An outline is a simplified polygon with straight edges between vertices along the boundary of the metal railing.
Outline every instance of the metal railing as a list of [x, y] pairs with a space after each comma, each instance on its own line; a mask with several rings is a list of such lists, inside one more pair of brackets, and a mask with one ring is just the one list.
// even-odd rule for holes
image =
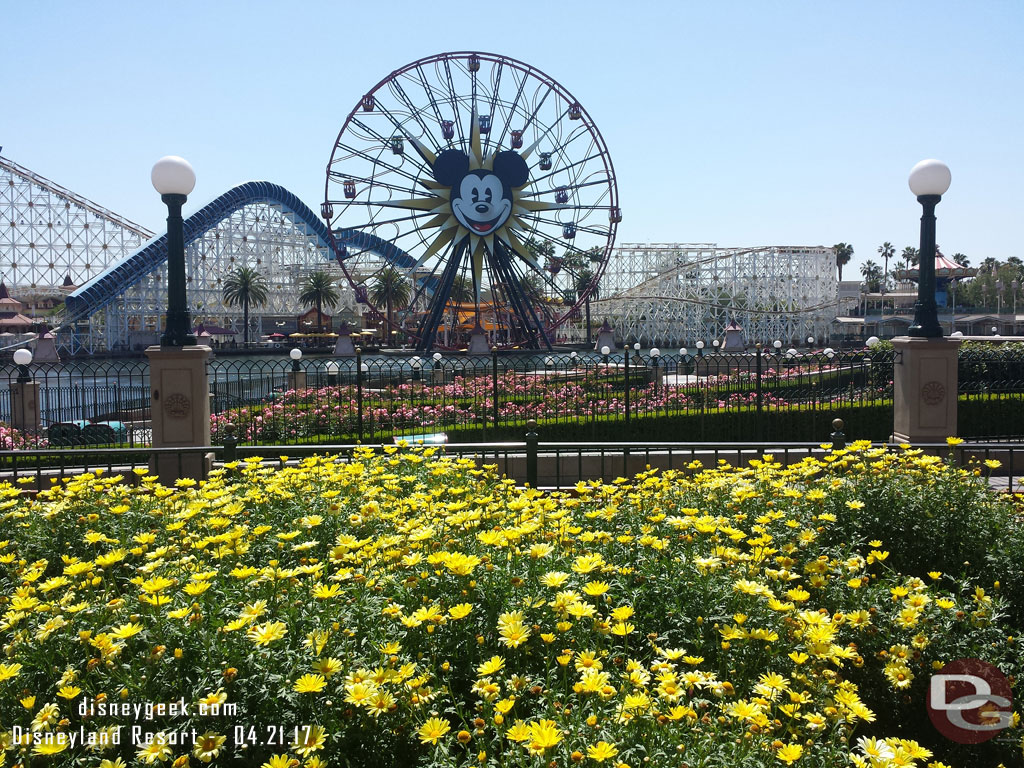
[[[755, 349], [747, 353], [651, 354], [619, 349], [605, 357], [595, 353], [398, 357], [356, 355], [348, 358], [306, 356], [296, 365], [282, 355], [267, 359], [216, 357], [207, 364], [213, 441], [221, 443], [230, 424], [241, 442], [257, 444], [336, 444], [348, 442], [385, 442], [397, 437], [445, 433], [451, 442], [496, 442], [520, 437], [528, 419], [539, 421], [547, 438], [572, 441], [631, 439], [722, 441], [762, 440], [783, 435], [792, 440], [814, 440], [836, 415], [846, 420], [851, 435], [882, 441], [892, 432], [892, 384], [895, 360], [891, 349], [804, 353]], [[150, 441], [148, 361], [83, 359], [63, 364], [32, 364], [30, 374], [37, 386], [41, 424], [38, 432], [10, 430], [12, 388], [22, 372], [15, 366], [0, 367], [0, 448], [99, 446], [146, 446]], [[1024, 437], [1024, 344], [970, 345], [960, 350], [960, 435], [974, 439], [1005, 440]], [[111, 429], [88, 426], [105, 422]]]
[[[436, 447], [437, 452], [472, 459], [479, 465], [494, 465], [499, 473], [531, 487], [568, 488], [592, 480], [610, 482], [620, 477], [629, 478], [650, 468], [694, 472], [704, 467], [718, 467], [723, 461], [739, 467], [768, 454], [785, 466], [812, 457], [823, 457], [829, 450], [820, 442], [659, 442], [605, 443], [540, 441], [535, 423], [531, 425], [519, 441], [450, 444]], [[209, 456], [211, 468], [258, 458], [263, 465], [282, 467], [313, 455], [329, 455], [348, 462], [356, 451], [367, 445], [284, 445], [262, 446], [240, 445], [231, 436], [224, 445], [178, 449], [85, 448], [74, 450], [43, 449], [19, 451], [0, 451], [0, 481], [16, 483], [24, 479], [25, 490], [40, 490], [50, 487], [54, 481], [84, 472], [100, 470], [123, 475], [128, 483], [137, 479], [132, 469], [152, 466], [158, 458], [170, 456], [177, 458], [179, 473], [190, 457]], [[944, 443], [914, 445], [916, 449], [954, 460], [958, 465], [982, 467], [990, 485], [999, 490], [1024, 493], [1024, 443], [965, 443], [952, 447]], [[838, 449], [847, 443], [838, 419], [826, 442]]]
[[[503, 440], [520, 433], [527, 420], [537, 419], [547, 431], [569, 439], [603, 439], [622, 428], [647, 433], [654, 419], [674, 419], [663, 427], [663, 437], [684, 434], [703, 440], [759, 439], [778, 432], [774, 428], [781, 414], [799, 414], [795, 425], [787, 424], [785, 433], [793, 439], [812, 439], [836, 414], [856, 420], [855, 409], [870, 405], [873, 419], [855, 426], [858, 434], [882, 439], [892, 428], [891, 386], [893, 359], [891, 352], [839, 352], [794, 354], [756, 349], [746, 354], [671, 354], [654, 357], [629, 349], [608, 354], [504, 355], [411, 358], [371, 357], [305, 359], [294, 365], [286, 361], [215, 360], [209, 365], [213, 411], [212, 428], [216, 442], [230, 423], [243, 443], [327, 443], [349, 440], [370, 442], [443, 431], [459, 441]], [[743, 418], [715, 420], [724, 413]]]

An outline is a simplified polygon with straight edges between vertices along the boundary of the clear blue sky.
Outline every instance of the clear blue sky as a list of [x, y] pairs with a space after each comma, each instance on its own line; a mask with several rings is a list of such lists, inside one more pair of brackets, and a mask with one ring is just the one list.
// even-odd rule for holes
[[488, 50], [528, 62], [558, 80], [583, 103], [602, 131], [615, 165], [624, 215], [618, 242], [715, 242], [726, 245], [853, 243], [855, 267], [888, 239], [898, 248], [917, 244], [919, 207], [907, 188], [907, 171], [920, 159], [937, 156], [952, 167], [953, 183], [938, 210], [938, 239], [945, 253], [965, 252], [975, 265], [986, 257], [1024, 256], [1019, 230], [1024, 195], [1015, 190], [1024, 173], [1024, 5], [1020, 0], [961, 2], [832, 2], [643, 2], [516, 2], [262, 2], [4, 2], [1, 16], [0, 142], [5, 156], [155, 231], [162, 227], [165, 211], [148, 178], [153, 161], [166, 154], [184, 155], [195, 167], [199, 181], [185, 211], [189, 213], [239, 182], [261, 178], [281, 184], [319, 211], [327, 162], [344, 119], [361, 95], [387, 73], [420, 57], [449, 50]]

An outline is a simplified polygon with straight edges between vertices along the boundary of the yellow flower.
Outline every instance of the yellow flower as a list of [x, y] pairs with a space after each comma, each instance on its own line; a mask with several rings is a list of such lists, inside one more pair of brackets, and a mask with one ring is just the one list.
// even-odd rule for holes
[[55, 738], [51, 741], [45, 740], [40, 742], [34, 746], [32, 753], [38, 755], [51, 755], [58, 754], [66, 750], [70, 745], [69, 739], [63, 734], [57, 734]]
[[303, 757], [308, 757], [314, 752], [322, 749], [326, 741], [327, 733], [323, 726], [317, 725], [305, 725], [297, 727], [296, 741], [293, 743], [292, 750]]
[[342, 669], [342, 662], [338, 659], [332, 657], [318, 658], [312, 665], [314, 670], [325, 677], [325, 679], [329, 679], [336, 674]]
[[512, 648], [516, 648], [524, 643], [530, 637], [531, 629], [525, 626], [522, 613], [518, 612], [502, 614], [499, 618], [498, 627], [501, 638], [500, 642], [507, 647]]
[[141, 632], [143, 628], [140, 624], [132, 622], [131, 623], [122, 624], [122, 625], [112, 630], [109, 634], [113, 637], [120, 639], [127, 639]]
[[545, 586], [554, 589], [560, 588], [562, 586], [566, 583], [569, 577], [568, 573], [557, 571], [553, 571], [547, 573], [541, 577], [541, 583]]
[[267, 761], [262, 764], [260, 768], [291, 768], [293, 758], [286, 754], [275, 754]]
[[13, 663], [11, 664], [0, 664], [0, 683], [19, 675], [22, 668], [21, 663]]
[[599, 741], [598, 743], [587, 747], [587, 756], [597, 762], [602, 762], [613, 757], [618, 754], [618, 750], [614, 745], [604, 741]]
[[149, 742], [143, 742], [136, 754], [139, 759], [148, 765], [167, 761], [172, 756], [172, 750], [167, 736], [164, 732], [160, 732], [153, 735]]
[[206, 732], [196, 738], [192, 751], [193, 755], [203, 762], [210, 762], [219, 755], [222, 748], [226, 740], [226, 736], [211, 732]]
[[777, 758], [788, 765], [793, 763], [801, 757], [803, 753], [803, 746], [799, 744], [787, 744], [780, 748], [776, 754]]
[[540, 754], [547, 749], [556, 745], [562, 740], [562, 731], [557, 728], [557, 724], [553, 720], [543, 719], [529, 725], [529, 735], [530, 741], [529, 748], [532, 754]]
[[294, 684], [293, 689], [299, 693], [317, 693], [323, 690], [327, 684], [325, 679], [322, 675], [316, 674], [304, 674]]
[[472, 610], [472, 605], [468, 603], [461, 603], [451, 607], [449, 610], [449, 616], [454, 620], [458, 620], [467, 616]]
[[76, 686], [68, 685], [60, 688], [57, 694], [59, 697], [71, 700], [77, 697], [82, 691], [82, 689]]
[[952, 446], [956, 446], [961, 444], [965, 441], [961, 438], [955, 437], [947, 437], [946, 440], [947, 445]]
[[255, 644], [261, 646], [266, 646], [275, 641], [282, 639], [288, 631], [284, 622], [268, 622], [251, 627], [247, 633], [247, 637]]
[[492, 656], [491, 659], [481, 664], [477, 668], [477, 673], [479, 677], [484, 677], [492, 675], [504, 668], [505, 662], [503, 658], [499, 656]]
[[321, 599], [328, 599], [338, 595], [341, 591], [341, 587], [338, 583], [327, 585], [319, 583], [314, 586], [313, 593], [314, 597]]
[[417, 732], [421, 742], [437, 745], [441, 738], [450, 731], [450, 725], [447, 720], [436, 717], [430, 717]]

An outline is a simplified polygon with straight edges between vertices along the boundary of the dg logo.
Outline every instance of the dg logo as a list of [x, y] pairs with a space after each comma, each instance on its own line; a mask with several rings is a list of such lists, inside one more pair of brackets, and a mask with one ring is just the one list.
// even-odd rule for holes
[[931, 678], [927, 701], [928, 714], [936, 729], [950, 740], [963, 744], [977, 744], [987, 741], [1012, 723], [1012, 696], [1009, 681], [996, 667], [978, 659], [959, 659], [944, 666], [942, 670]]

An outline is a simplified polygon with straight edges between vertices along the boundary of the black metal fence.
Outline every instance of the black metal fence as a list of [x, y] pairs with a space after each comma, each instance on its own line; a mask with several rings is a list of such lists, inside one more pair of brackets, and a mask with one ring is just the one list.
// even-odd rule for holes
[[[222, 443], [230, 426], [242, 444], [322, 444], [369, 443], [444, 435], [449, 442], [491, 442], [520, 439], [528, 420], [537, 420], [546, 439], [573, 441], [630, 440], [744, 441], [770, 439], [817, 440], [835, 416], [845, 419], [850, 436], [884, 441], [892, 430], [892, 385], [895, 356], [890, 346], [870, 350], [804, 353], [756, 349], [744, 354], [663, 354], [619, 349], [604, 357], [593, 353], [394, 356], [307, 357], [294, 363], [283, 354], [272, 358], [222, 357], [208, 362], [213, 442]], [[25, 371], [10, 365], [0, 370], [0, 448], [99, 446], [146, 446], [150, 441], [148, 360], [85, 360], [59, 364], [33, 364]], [[1010, 439], [1024, 435], [1024, 344], [973, 345], [960, 351], [960, 435], [977, 439]], [[11, 429], [14, 405], [11, 394], [21, 376], [34, 381], [41, 417], [39, 429]]]
[[787, 437], [812, 440], [836, 415], [857, 420], [858, 413], [870, 415], [856, 431], [866, 437], [885, 438], [892, 425], [891, 387], [893, 358], [891, 352], [822, 352], [810, 354], [753, 351], [748, 354], [652, 355], [631, 350], [619, 350], [607, 356], [583, 354], [394, 357], [314, 358], [297, 362], [214, 360], [209, 365], [215, 443], [230, 424], [242, 443], [329, 443], [347, 440], [368, 442], [443, 434], [451, 441], [488, 441], [515, 438], [529, 419], [537, 420], [549, 435], [572, 440], [640, 437], [742, 440], [774, 435], [782, 414], [788, 416]]
[[1024, 434], [1024, 343], [989, 344], [969, 343], [960, 350], [958, 359], [959, 417], [960, 435], [974, 439], [1003, 440], [1019, 438]]
[[[533, 487], [570, 488], [581, 482], [630, 477], [649, 468], [672, 469], [689, 473], [724, 462], [741, 467], [770, 453], [776, 460], [786, 465], [826, 454], [822, 444], [836, 442], [836, 433], [822, 435], [824, 441], [810, 442], [775, 441], [771, 442], [698, 443], [687, 442], [593, 443], [540, 441], [535, 434], [520, 435], [520, 440], [496, 443], [469, 443], [440, 446], [442, 453], [473, 459], [478, 465], [495, 465], [499, 473]], [[154, 457], [172, 455], [182, 464], [196, 454], [212, 454], [211, 467], [222, 467], [238, 460], [259, 461], [265, 466], [280, 467], [311, 455], [330, 455], [343, 462], [350, 459], [358, 445], [305, 445], [237, 446], [230, 444], [202, 448], [172, 449], [81, 448], [74, 450], [36, 449], [0, 452], [0, 482], [17, 483], [26, 493], [49, 488], [55, 481], [85, 472], [101, 470], [109, 474], [120, 474], [127, 484], [140, 481], [133, 469], [148, 468]], [[1024, 493], [1024, 443], [964, 443], [953, 448], [944, 443], [915, 445], [917, 449], [955, 461], [962, 466], [980, 467], [990, 486], [997, 490]]]

